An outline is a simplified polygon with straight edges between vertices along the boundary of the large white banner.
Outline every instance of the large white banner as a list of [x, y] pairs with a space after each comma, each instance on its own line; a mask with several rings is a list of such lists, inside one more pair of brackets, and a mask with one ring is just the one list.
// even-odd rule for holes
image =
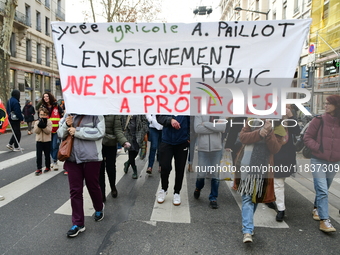
[[[198, 87], [190, 83], [194, 77], [210, 88], [214, 88], [214, 83], [226, 86], [239, 86], [245, 88], [254, 82], [253, 91], [261, 98], [268, 97], [268, 88], [278, 83], [280, 87], [290, 87], [296, 68], [303, 44], [306, 39], [311, 19], [302, 20], [279, 20], [248, 22], [239, 22], [173, 23], [79, 23], [51, 22], [63, 93], [67, 112], [82, 114], [143, 114], [147, 113], [168, 114], [190, 114], [191, 89]], [[281, 79], [281, 82], [273, 82], [273, 79]], [[270, 81], [259, 83], [260, 79]], [[230, 114], [233, 108], [228, 107]]]

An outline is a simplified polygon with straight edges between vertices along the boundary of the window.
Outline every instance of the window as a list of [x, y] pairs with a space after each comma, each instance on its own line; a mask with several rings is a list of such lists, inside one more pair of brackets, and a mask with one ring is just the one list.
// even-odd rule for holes
[[287, 7], [286, 5], [283, 6], [282, 15], [282, 19], [286, 19], [286, 15]]
[[50, 29], [50, 19], [47, 17], [45, 17], [45, 35], [50, 36], [50, 31], [49, 33]]
[[13, 90], [15, 87], [15, 81], [16, 71], [12, 69], [10, 69], [10, 83], [9, 81], [10, 90]]
[[37, 57], [36, 55], [37, 61], [38, 64], [42, 64], [41, 51], [41, 44], [37, 43], [37, 48], [36, 49]]
[[321, 18], [325, 19], [328, 18], [329, 14], [329, 0], [327, 1], [325, 1], [324, 6], [323, 13], [323, 17]]
[[48, 47], [46, 47], [45, 52], [45, 60], [46, 66], [50, 66], [50, 48]]
[[31, 9], [29, 5], [25, 5], [25, 11], [26, 21], [26, 25], [31, 27]]
[[41, 16], [40, 12], [37, 11], [36, 14], [36, 30], [40, 32], [41, 32]]
[[26, 41], [26, 60], [28, 61], [32, 61], [32, 54], [31, 41], [32, 40], [28, 39]]
[[16, 34], [14, 33], [12, 33], [10, 41], [10, 52], [12, 57], [16, 57]]
[[44, 76], [44, 83], [45, 91], [51, 91], [51, 80], [49, 76]]
[[45, 0], [45, 6], [48, 8], [50, 8], [50, 0]]
[[298, 12], [299, 12], [299, 0], [294, 0], [294, 14]]

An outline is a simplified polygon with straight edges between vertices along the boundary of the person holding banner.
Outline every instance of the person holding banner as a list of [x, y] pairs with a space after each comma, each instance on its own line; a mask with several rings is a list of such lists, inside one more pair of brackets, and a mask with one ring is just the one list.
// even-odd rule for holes
[[63, 116], [64, 112], [62, 108], [58, 105], [57, 101], [53, 95], [49, 92], [45, 92], [41, 101], [38, 105], [40, 105], [40, 107], [44, 107], [49, 110], [49, 118], [52, 122], [51, 149], [51, 156], [53, 160], [51, 167], [54, 171], [58, 170], [58, 161], [57, 157], [59, 146], [59, 142], [58, 138], [57, 131], [59, 127], [59, 122], [60, 120]]
[[[149, 154], [148, 163], [147, 173], [150, 174], [152, 173], [153, 164], [154, 164], [156, 152], [157, 152], [157, 160], [158, 162], [160, 157], [159, 154], [159, 146], [161, 142], [163, 126], [158, 123], [156, 117], [156, 115], [152, 114], [146, 114], [146, 117], [150, 124], [149, 125], [149, 132], [150, 150]], [[161, 166], [160, 164], [159, 167], [159, 171], [160, 173]]]
[[248, 119], [248, 120], [240, 133], [240, 140], [243, 145], [236, 159], [236, 164], [237, 172], [235, 173], [235, 177], [233, 189], [237, 190], [242, 195], [242, 222], [243, 242], [248, 243], [253, 242], [252, 236], [254, 229], [254, 216], [258, 203], [269, 203], [275, 201], [274, 184], [274, 172], [267, 167], [274, 165], [274, 156], [281, 148], [282, 140], [286, 133], [284, 127], [278, 122], [274, 122], [280, 124], [273, 128], [271, 121], [260, 119]]
[[172, 160], [174, 157], [175, 165], [175, 184], [174, 188], [173, 205], [178, 206], [181, 204], [180, 191], [182, 187], [184, 172], [188, 154], [188, 149], [190, 140], [190, 116], [176, 115], [157, 115], [157, 122], [163, 125], [162, 138], [162, 142], [160, 146], [160, 164], [162, 168], [161, 171], [161, 188], [158, 193], [158, 197], [157, 199], [158, 203], [163, 203], [168, 190], [169, 180], [170, 171], [172, 170]]
[[99, 180], [102, 193], [103, 201], [106, 202], [105, 187], [105, 168], [106, 170], [109, 181], [111, 190], [111, 195], [114, 199], [118, 196], [118, 192], [116, 188], [116, 167], [117, 145], [117, 141], [121, 143], [124, 148], [129, 148], [131, 145], [127, 140], [124, 135], [122, 130], [121, 121], [121, 117], [118, 115], [105, 115], [105, 135], [103, 139], [102, 152], [103, 160], [101, 164]]
[[217, 201], [219, 184], [219, 173], [216, 166], [219, 166], [221, 161], [223, 145], [222, 144], [222, 133], [224, 133], [226, 128], [226, 122], [220, 123], [215, 120], [220, 119], [226, 119], [222, 117], [218, 117], [210, 116], [204, 115], [206, 116], [195, 116], [194, 121], [194, 129], [197, 136], [198, 160], [197, 173], [196, 188], [194, 192], [194, 196], [197, 200], [200, 196], [200, 193], [205, 183], [205, 179], [209, 171], [213, 169], [216, 171], [210, 171], [211, 183], [211, 191], [209, 197], [210, 204], [209, 204], [212, 209], [217, 209], [218, 207]]
[[124, 164], [124, 171], [126, 175], [130, 164], [133, 170], [132, 179], [138, 179], [137, 172], [137, 168], [135, 162], [135, 158], [136, 158], [144, 140], [144, 138], [148, 131], [148, 122], [145, 115], [122, 115], [121, 117], [124, 134], [127, 140], [131, 143], [131, 147], [124, 149], [128, 151], [128, 160]]
[[20, 125], [24, 123], [23, 118], [22, 112], [21, 111], [21, 107], [19, 102], [20, 98], [20, 91], [15, 89], [11, 92], [11, 97], [7, 103], [6, 109], [9, 117], [9, 120], [13, 133], [7, 146], [8, 149], [14, 151], [20, 151], [24, 149], [20, 147], [21, 134]]
[[99, 177], [102, 158], [102, 139], [105, 133], [105, 121], [102, 115], [97, 116], [87, 115], [65, 114], [65, 120], [57, 131], [58, 136], [62, 139], [64, 139], [69, 135], [73, 136], [73, 144], [70, 157], [64, 162], [64, 169], [68, 172], [68, 176], [70, 191], [70, 195], [72, 211], [72, 221], [73, 225], [67, 233], [67, 237], [75, 237], [81, 232], [85, 231], [84, 221], [83, 192], [84, 181], [90, 195], [94, 210], [95, 208], [94, 221], [102, 221], [104, 217], [104, 207], [101, 189], [99, 183]]

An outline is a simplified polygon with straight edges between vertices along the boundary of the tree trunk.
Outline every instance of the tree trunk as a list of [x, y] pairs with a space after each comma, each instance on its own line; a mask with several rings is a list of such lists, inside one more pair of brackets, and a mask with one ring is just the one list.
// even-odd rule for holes
[[2, 99], [3, 103], [6, 104], [10, 93], [9, 89], [10, 77], [10, 41], [12, 33], [13, 24], [15, 12], [17, 5], [17, 0], [6, 0], [4, 14], [2, 30], [0, 36], [0, 99]]

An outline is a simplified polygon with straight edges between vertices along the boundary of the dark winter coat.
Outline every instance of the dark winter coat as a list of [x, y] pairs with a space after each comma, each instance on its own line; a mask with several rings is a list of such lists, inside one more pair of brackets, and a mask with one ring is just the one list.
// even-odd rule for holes
[[[162, 137], [162, 142], [172, 145], [177, 145], [182, 144], [189, 141], [190, 139], [190, 116], [174, 115], [169, 116], [165, 115], [157, 115], [157, 120], [162, 126], [163, 124]], [[179, 129], [178, 130], [172, 127], [171, 122], [172, 118], [178, 121], [180, 125], [181, 128]]]
[[[321, 159], [326, 160], [330, 162], [335, 162], [340, 161], [340, 130], [339, 119], [327, 113], [322, 115], [323, 127], [321, 127], [321, 118], [314, 118], [310, 123], [306, 132], [304, 136], [304, 142], [306, 146], [312, 150], [312, 157]], [[320, 147], [321, 141], [322, 139], [322, 143], [323, 151]]]
[[34, 120], [35, 110], [33, 106], [27, 103], [23, 108], [22, 111], [23, 115], [24, 113], [24, 118], [25, 122], [33, 122]]
[[274, 165], [277, 166], [287, 166], [289, 170], [290, 171], [284, 172], [275, 172], [274, 175], [275, 178], [280, 178], [289, 177], [292, 173], [293, 175], [296, 165], [296, 149], [294, 144], [294, 140], [296, 135], [299, 135], [300, 131], [300, 128], [297, 124], [295, 127], [291, 127], [296, 123], [292, 121], [288, 121], [286, 125], [291, 126], [286, 128], [286, 130], [288, 133], [288, 142], [283, 145], [278, 153], [274, 155]]
[[108, 146], [117, 146], [117, 142], [119, 142], [122, 146], [126, 141], [127, 143], [127, 140], [124, 135], [122, 128], [121, 121], [121, 116], [117, 115], [106, 115], [105, 117], [104, 115], [105, 121], [105, 135], [103, 139], [103, 145]]
[[[9, 116], [9, 120], [12, 121], [23, 121], [23, 116], [21, 111], [21, 107], [19, 102], [20, 98], [20, 91], [18, 90], [13, 90], [11, 94], [11, 97], [7, 103], [6, 108], [6, 110]], [[19, 120], [11, 120], [11, 111], [14, 111], [18, 119]]]

